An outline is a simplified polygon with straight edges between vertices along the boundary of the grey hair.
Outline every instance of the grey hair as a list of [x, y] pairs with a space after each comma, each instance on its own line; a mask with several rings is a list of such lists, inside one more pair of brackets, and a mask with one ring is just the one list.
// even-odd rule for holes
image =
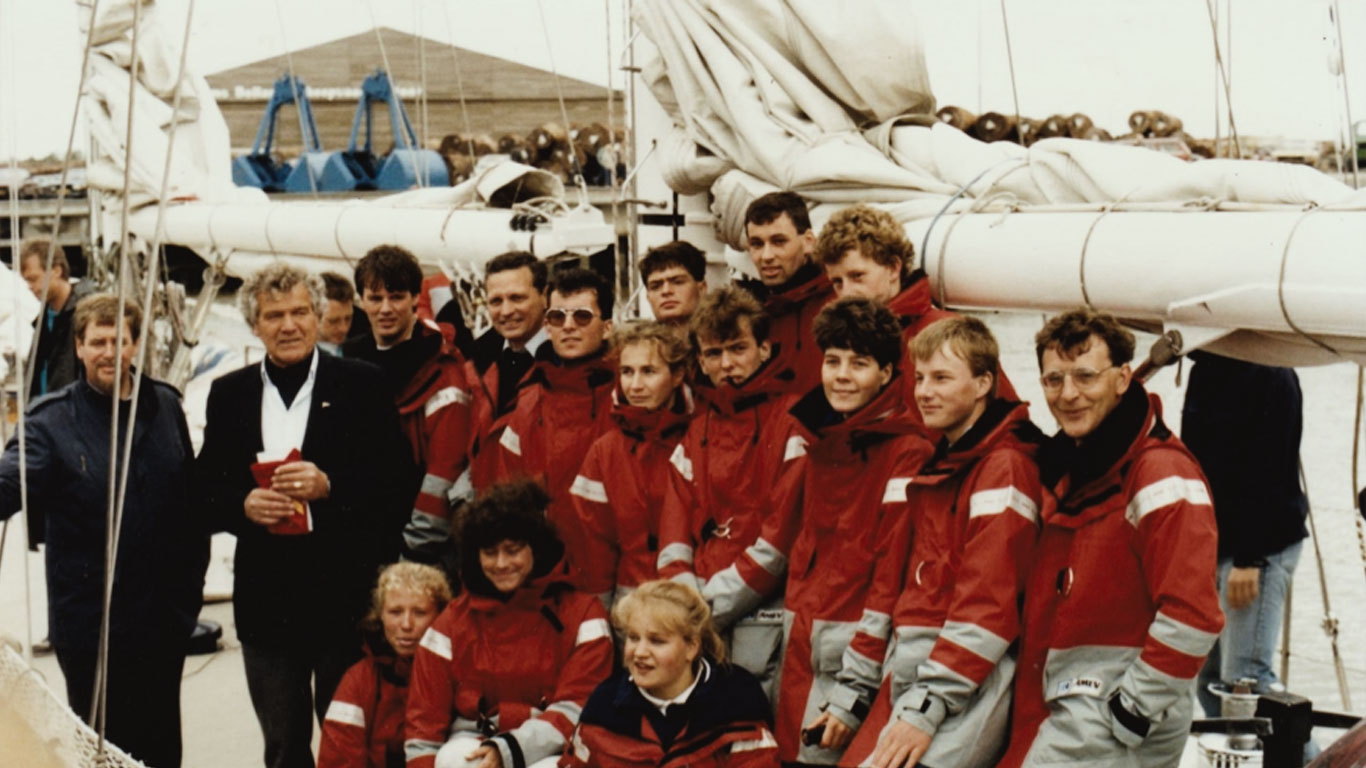
[[320, 317], [325, 313], [327, 302], [324, 282], [321, 277], [281, 261], [275, 261], [246, 278], [237, 294], [238, 306], [249, 326], [255, 327], [259, 314], [259, 297], [263, 292], [289, 294], [300, 282], [306, 286], [316, 315]]

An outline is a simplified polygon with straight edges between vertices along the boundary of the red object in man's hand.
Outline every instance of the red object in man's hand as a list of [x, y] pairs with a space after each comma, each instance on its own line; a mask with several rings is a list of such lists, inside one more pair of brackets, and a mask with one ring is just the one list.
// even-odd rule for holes
[[[294, 513], [266, 527], [271, 533], [279, 535], [298, 535], [310, 533], [312, 529], [311, 511], [307, 501], [291, 500], [294, 508]], [[301, 452], [295, 447], [283, 460], [268, 462], [257, 462], [251, 466], [253, 477], [261, 488], [269, 489], [272, 485], [272, 478], [277, 468], [284, 464], [302, 460]]]

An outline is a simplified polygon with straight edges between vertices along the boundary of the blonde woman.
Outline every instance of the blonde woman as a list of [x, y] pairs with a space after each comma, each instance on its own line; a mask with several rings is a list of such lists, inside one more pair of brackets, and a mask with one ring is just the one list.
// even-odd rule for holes
[[672, 581], [655, 580], [646, 583], [616, 603], [611, 619], [624, 641], [624, 667], [594, 691], [584, 709], [570, 751], [559, 765], [571, 768], [635, 768], [647, 766], [691, 766], [695, 768], [765, 768], [778, 766], [777, 746], [770, 727], [770, 707], [756, 679], [744, 669], [724, 663], [724, 645], [713, 626], [707, 602], [691, 587]]
[[401, 768], [404, 764], [404, 717], [412, 659], [423, 635], [451, 599], [451, 591], [442, 572], [430, 566], [405, 561], [384, 568], [372, 593], [372, 605], [364, 623], [366, 631], [366, 656], [345, 673], [332, 699], [323, 721], [317, 768]]

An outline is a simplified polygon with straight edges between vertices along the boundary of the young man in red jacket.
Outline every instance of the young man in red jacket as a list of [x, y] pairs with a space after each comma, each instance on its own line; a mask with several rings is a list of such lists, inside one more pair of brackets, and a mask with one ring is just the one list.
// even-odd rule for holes
[[551, 287], [549, 307], [545, 314], [553, 354], [536, 363], [518, 395], [516, 408], [508, 415], [496, 449], [496, 480], [527, 477], [539, 482], [552, 499], [546, 514], [561, 532], [571, 565], [583, 561], [582, 538], [570, 491], [585, 455], [594, 442], [612, 427], [612, 397], [616, 381], [615, 365], [607, 353], [606, 337], [612, 330], [613, 295], [610, 288], [600, 276], [586, 269], [574, 268], [558, 272]]
[[859, 636], [846, 654], [841, 681], [852, 681], [851, 690], [864, 705], [877, 693], [872, 709], [839, 764], [895, 768], [920, 762], [934, 766], [993, 766], [1004, 746], [1015, 663], [1007, 650], [1019, 635], [1019, 604], [1037, 533], [1041, 491], [1035, 455], [1044, 437], [1028, 419], [1028, 405], [996, 395], [999, 348], [988, 327], [973, 317], [948, 317], [929, 325], [910, 344], [916, 364], [916, 403], [924, 424], [942, 435], [930, 460], [915, 474], [902, 493], [911, 508], [908, 524], [898, 530], [888, 568], [902, 564], [903, 586], [890, 615], [895, 644], [885, 675], [878, 666], [880, 646], [870, 655], [857, 653], [868, 642]]
[[343, 356], [373, 363], [380, 367], [394, 394], [402, 427], [420, 475], [412, 513], [403, 533], [403, 557], [410, 560], [436, 564], [445, 554], [450, 542], [451, 516], [448, 495], [467, 467], [471, 394], [465, 379], [463, 359], [453, 345], [453, 328], [418, 322], [416, 310], [422, 279], [421, 267], [413, 254], [396, 245], [381, 245], [370, 250], [355, 267], [355, 280], [360, 289], [361, 307], [369, 319], [371, 334], [344, 343]]
[[787, 391], [801, 395], [820, 382], [820, 351], [811, 335], [812, 324], [817, 313], [833, 296], [830, 285], [819, 264], [811, 261], [816, 237], [812, 227], [805, 202], [796, 194], [789, 192], [775, 192], [761, 196], [749, 204], [745, 214], [747, 249], [759, 277], [758, 281], [745, 281], [743, 286], [761, 300], [771, 321], [769, 338], [773, 351], [783, 367], [791, 368], [798, 375]]
[[[785, 394], [795, 374], [772, 359], [768, 318], [757, 301], [744, 289], [731, 285], [706, 295], [692, 321], [691, 332], [704, 380], [697, 383], [698, 410], [683, 440], [670, 456], [671, 469], [660, 516], [659, 576], [686, 582], [702, 592], [707, 581], [730, 566], [755, 541], [767, 515], [775, 509], [774, 499], [791, 493], [795, 482], [779, 472], [783, 462], [783, 418], [789, 403]], [[770, 696], [778, 665], [782, 626], [781, 597], [748, 616], [743, 612], [716, 617], [718, 627], [729, 631], [733, 662], [756, 675]]]
[[1062, 431], [1045, 445], [1040, 462], [1045, 493], [1037, 552], [1027, 583], [1010, 744], [1002, 765], [1175, 765], [1184, 750], [1191, 719], [1194, 681], [1223, 624], [1216, 587], [1217, 533], [1209, 491], [1198, 463], [1162, 421], [1160, 399], [1146, 393], [1130, 372], [1134, 337], [1111, 316], [1080, 308], [1052, 318], [1035, 338], [1045, 398]]
[[491, 485], [496, 471], [497, 444], [504, 422], [498, 421], [515, 407], [520, 384], [530, 373], [549, 337], [543, 323], [547, 299], [548, 270], [546, 265], [530, 253], [513, 251], [499, 255], [486, 263], [484, 283], [487, 308], [492, 327], [473, 342], [473, 353], [466, 364], [466, 376], [472, 392], [470, 442], [472, 489], [466, 492], [468, 496]]
[[815, 318], [814, 338], [822, 352], [822, 382], [791, 407], [785, 435], [784, 473], [800, 475], [800, 491], [779, 500], [780, 507], [767, 517], [759, 538], [732, 567], [712, 578], [705, 594], [719, 610], [743, 610], [778, 587], [786, 565], [785, 624], [787, 630], [777, 702], [776, 733], [782, 761], [827, 765], [835, 763], [867, 708], [836, 675], [851, 651], [857, 653], [871, 679], [878, 680], [886, 646], [891, 606], [900, 590], [900, 569], [878, 570], [898, 554], [890, 548], [909, 510], [901, 490], [932, 451], [902, 397], [896, 366], [901, 357], [900, 328], [890, 310], [869, 300], [851, 297], [829, 305]]
[[[957, 316], [952, 312], [935, 306], [931, 299], [931, 286], [923, 270], [914, 268], [914, 248], [901, 225], [887, 211], [860, 204], [836, 212], [822, 229], [814, 247], [815, 258], [823, 267], [837, 298], [859, 296], [887, 305], [898, 318], [902, 328], [904, 353], [901, 363], [902, 383], [908, 404], [915, 401], [915, 361], [909, 350], [909, 344], [916, 334], [937, 320]], [[1011, 400], [1017, 399], [1014, 390], [1002, 371], [996, 371], [995, 381], [1001, 396]], [[912, 417], [919, 419], [919, 412], [912, 407]]]

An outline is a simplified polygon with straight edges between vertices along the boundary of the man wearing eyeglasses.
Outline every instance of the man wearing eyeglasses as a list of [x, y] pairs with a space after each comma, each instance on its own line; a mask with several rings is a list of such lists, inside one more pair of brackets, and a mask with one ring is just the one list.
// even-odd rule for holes
[[552, 499], [546, 513], [564, 536], [567, 554], [572, 561], [576, 552], [577, 516], [568, 492], [592, 443], [611, 427], [612, 394], [616, 380], [614, 367], [607, 358], [605, 341], [612, 328], [613, 295], [610, 286], [600, 277], [588, 269], [570, 268], [555, 275], [545, 316], [552, 353], [536, 363], [519, 393], [515, 409], [508, 415], [496, 448], [495, 482], [518, 477], [530, 477], [541, 483]]
[[1215, 583], [1217, 536], [1209, 489], [1197, 461], [1163, 422], [1159, 398], [1146, 394], [1129, 369], [1135, 340], [1112, 316], [1080, 308], [1051, 319], [1035, 338], [1045, 399], [1062, 430], [1043, 447], [1040, 473], [1045, 492], [1041, 514], [1042, 530], [1027, 585], [1010, 748], [1000, 765], [1174, 765], [1180, 761], [1191, 719], [1194, 681], [1223, 624]]

